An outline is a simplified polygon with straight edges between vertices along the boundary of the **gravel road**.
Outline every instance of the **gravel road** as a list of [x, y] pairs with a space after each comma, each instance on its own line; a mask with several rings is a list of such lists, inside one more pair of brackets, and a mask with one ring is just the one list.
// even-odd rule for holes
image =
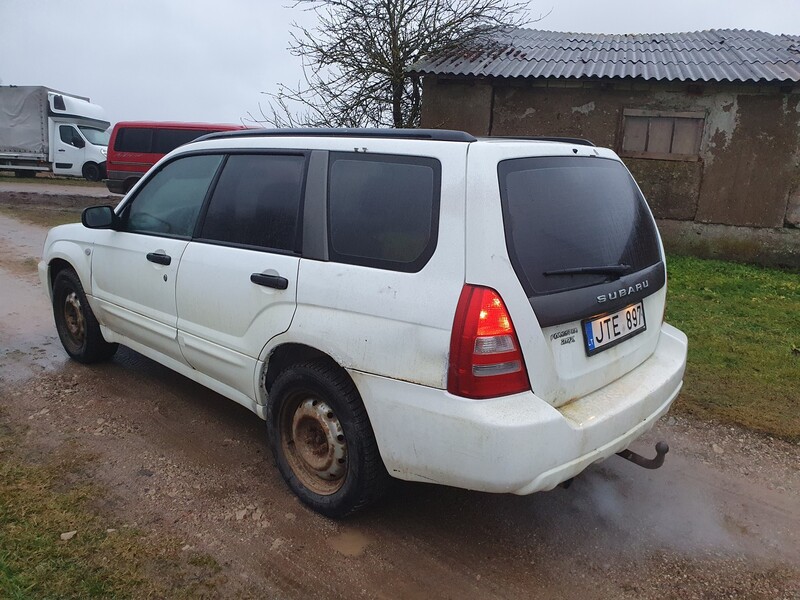
[[146, 531], [174, 533], [186, 546], [215, 556], [228, 579], [228, 593], [245, 597], [508, 598], [800, 598], [800, 446], [720, 425], [670, 415], [632, 449], [651, 456], [654, 441], [665, 438], [672, 448], [662, 469], [648, 472], [616, 457], [588, 469], [571, 487], [525, 497], [489, 495], [429, 485], [399, 483], [389, 499], [371, 511], [339, 523], [307, 511], [285, 487], [270, 456], [262, 422], [247, 410], [125, 348], [108, 364], [87, 367], [68, 361], [57, 339], [48, 302], [33, 270], [46, 230], [0, 215], [0, 404], [14, 422], [28, 427], [25, 451], [47, 453], [70, 447], [93, 457], [83, 476], [109, 493], [102, 509]]

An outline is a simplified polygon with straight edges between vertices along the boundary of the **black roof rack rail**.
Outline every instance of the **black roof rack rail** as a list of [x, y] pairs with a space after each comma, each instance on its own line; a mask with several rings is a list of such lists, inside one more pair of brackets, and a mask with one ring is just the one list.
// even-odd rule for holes
[[491, 138], [507, 139], [512, 140], [523, 140], [544, 141], [561, 142], [571, 144], [595, 147], [596, 146], [592, 141], [581, 138], [548, 136], [491, 136]]
[[196, 141], [244, 137], [340, 137], [420, 139], [425, 140], [461, 142], [474, 142], [478, 139], [465, 132], [452, 130], [426, 129], [354, 128], [283, 128], [277, 129], [256, 128], [250, 129], [216, 132], [200, 137]]

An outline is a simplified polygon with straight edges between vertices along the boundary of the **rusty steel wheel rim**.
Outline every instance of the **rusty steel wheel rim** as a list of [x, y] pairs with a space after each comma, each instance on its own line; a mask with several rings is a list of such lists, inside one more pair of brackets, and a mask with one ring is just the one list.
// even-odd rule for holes
[[285, 402], [281, 410], [280, 431], [282, 450], [291, 469], [302, 485], [318, 495], [330, 495], [338, 491], [344, 483], [347, 469], [347, 446], [343, 429], [339, 420], [328, 404], [322, 400], [309, 394], [297, 394]]
[[82, 309], [80, 300], [76, 292], [71, 292], [65, 298], [63, 310], [64, 319], [66, 327], [66, 331], [72, 342], [79, 346], [83, 345], [86, 335], [86, 321]]

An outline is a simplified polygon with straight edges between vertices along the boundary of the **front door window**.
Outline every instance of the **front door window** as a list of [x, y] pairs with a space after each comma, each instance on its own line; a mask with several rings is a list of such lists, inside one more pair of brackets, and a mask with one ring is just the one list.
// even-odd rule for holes
[[182, 238], [191, 237], [208, 188], [222, 160], [221, 155], [202, 155], [185, 157], [169, 163], [148, 180], [122, 212], [122, 229], [129, 232]]

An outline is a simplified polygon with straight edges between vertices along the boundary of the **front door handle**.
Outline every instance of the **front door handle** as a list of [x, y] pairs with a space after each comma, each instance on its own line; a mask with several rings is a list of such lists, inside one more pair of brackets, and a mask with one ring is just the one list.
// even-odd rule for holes
[[272, 275], [260, 273], [253, 273], [250, 277], [251, 282], [263, 286], [270, 287], [281, 290], [287, 289], [288, 285], [288, 280], [285, 278], [278, 275]]
[[151, 252], [146, 255], [147, 260], [151, 262], [163, 265], [170, 265], [171, 261], [171, 257], [163, 253], [155, 253]]

